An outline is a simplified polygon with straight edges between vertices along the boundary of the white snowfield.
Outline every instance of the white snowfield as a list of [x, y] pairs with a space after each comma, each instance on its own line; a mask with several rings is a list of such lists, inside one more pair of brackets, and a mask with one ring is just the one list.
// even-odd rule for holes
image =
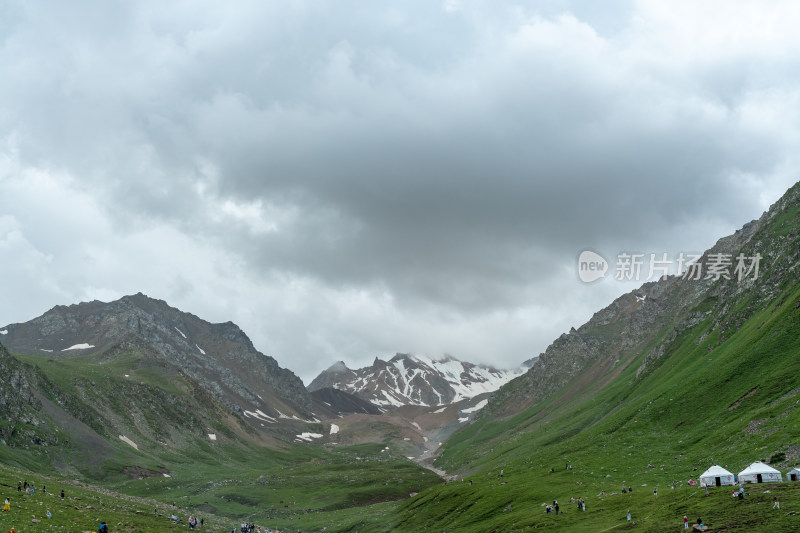
[[8, 330], [4, 329], [5, 330], [0, 331], [0, 335], [6, 335], [8, 334]]
[[206, 352], [196, 344], [195, 343], [196, 348], [200, 351], [201, 354], [206, 355]]
[[179, 328], [175, 327], [175, 328], [181, 336], [185, 339], [187, 339], [187, 338], [186, 334], [182, 332]]
[[339, 432], [339, 426], [335, 424], [331, 424], [330, 433], [331, 435], [336, 434]]
[[[361, 377], [349, 383], [337, 383], [335, 387], [353, 393], [371, 389], [369, 385], [379, 378], [384, 383], [395, 383], [394, 387], [380, 392], [380, 396], [370, 401], [379, 406], [424, 405], [433, 407], [453, 403], [488, 392], [493, 392], [506, 383], [523, 373], [528, 369], [519, 368], [508, 370], [498, 370], [454, 360], [438, 361], [422, 355], [410, 355], [406, 357], [415, 361], [419, 368], [408, 368], [404, 359], [398, 359], [379, 374]], [[428, 403], [422, 400], [421, 392], [417, 386], [420, 381], [428, 383], [429, 378], [439, 378], [443, 377], [456, 393], [451, 402], [447, 402], [434, 388], [433, 392], [439, 397], [432, 403]]]
[[77, 344], [70, 347], [62, 350], [62, 351], [75, 350], [94, 348], [96, 346], [86, 343], [80, 343], [82, 344]]

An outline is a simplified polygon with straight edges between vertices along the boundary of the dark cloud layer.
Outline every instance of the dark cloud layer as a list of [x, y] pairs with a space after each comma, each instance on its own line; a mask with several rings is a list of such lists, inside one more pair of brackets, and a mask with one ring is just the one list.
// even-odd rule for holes
[[18, 259], [26, 268], [9, 269], [3, 283], [14, 286], [0, 309], [0, 323], [25, 320], [55, 304], [90, 298], [112, 298], [140, 290], [210, 319], [238, 321], [261, 347], [307, 379], [333, 359], [360, 361], [397, 350], [436, 352], [512, 365], [532, 356], [568, 326], [578, 324], [625, 287], [610, 281], [590, 288], [575, 282], [574, 259], [581, 250], [666, 252], [700, 249], [758, 215], [797, 178], [798, 61], [788, 50], [796, 49], [798, 12], [792, 3], [674, 4], [669, 10], [654, 2], [544, 2], [502, 7], [494, 3], [450, 0], [440, 3], [289, 2], [285, 3], [9, 2], [0, 9], [0, 58], [6, 82], [0, 85], [0, 260]]

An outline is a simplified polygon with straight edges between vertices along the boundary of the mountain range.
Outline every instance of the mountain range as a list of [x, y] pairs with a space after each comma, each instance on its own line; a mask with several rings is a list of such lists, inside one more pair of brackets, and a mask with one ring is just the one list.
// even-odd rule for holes
[[407, 405], [438, 406], [451, 404], [496, 390], [504, 384], [523, 373], [523, 369], [501, 370], [448, 358], [437, 360], [424, 356], [399, 353], [387, 361], [376, 358], [371, 366], [353, 370], [349, 369], [344, 362], [339, 361], [318, 375], [307, 387], [312, 391], [329, 387], [348, 392], [373, 404], [384, 407]]
[[[615, 299], [584, 324], [564, 334], [518, 371], [500, 371], [456, 361], [401, 354], [354, 371], [339, 361], [305, 387], [294, 374], [254, 348], [244, 333], [233, 324], [211, 324], [139, 293], [111, 303], [94, 302], [55, 307], [34, 321], [0, 327], [0, 438], [0, 461], [23, 472], [56, 472], [167, 502], [182, 494], [207, 512], [268, 521], [283, 530], [370, 531], [420, 530], [503, 531], [542, 529], [597, 531], [624, 528], [626, 510], [637, 518], [627, 527], [652, 532], [673, 529], [683, 514], [701, 515], [720, 531], [797, 531], [795, 515], [765, 512], [775, 494], [787, 506], [800, 505], [799, 485], [748, 486], [748, 499], [738, 503], [719, 490], [706, 495], [686, 482], [715, 463], [736, 473], [757, 459], [783, 470], [800, 464], [800, 357], [800, 182], [763, 215], [717, 243], [698, 259], [702, 270], [662, 277]], [[588, 511], [546, 515], [541, 503], [581, 496], [588, 502]], [[446, 484], [405, 458], [412, 458], [459, 482]]]

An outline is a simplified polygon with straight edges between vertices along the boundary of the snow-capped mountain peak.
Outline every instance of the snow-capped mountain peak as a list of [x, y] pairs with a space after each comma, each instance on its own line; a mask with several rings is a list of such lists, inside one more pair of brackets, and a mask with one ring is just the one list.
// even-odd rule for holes
[[446, 405], [484, 393], [493, 391], [522, 373], [525, 369], [499, 370], [450, 358], [438, 360], [422, 355], [398, 354], [386, 361], [377, 357], [371, 366], [352, 371], [344, 363], [339, 362], [323, 372], [309, 384], [308, 389], [312, 391], [327, 387], [331, 387], [346, 391], [379, 406], [420, 405], [432, 406]]

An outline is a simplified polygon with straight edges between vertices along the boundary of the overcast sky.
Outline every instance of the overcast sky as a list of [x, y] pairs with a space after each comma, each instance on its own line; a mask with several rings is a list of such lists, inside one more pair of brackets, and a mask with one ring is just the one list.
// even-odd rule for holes
[[577, 255], [587, 247], [611, 259], [626, 250], [657, 254], [701, 251], [765, 211], [800, 175], [800, 5], [796, 2], [541, 1], [508, 3], [460, 0], [378, 1], [8, 1], [0, 5], [0, 325], [28, 321], [55, 306], [142, 292], [212, 322], [235, 321], [260, 349], [307, 381], [338, 359], [353, 369], [404, 351], [511, 367], [543, 351], [554, 339], [637, 285], [606, 279], [590, 285], [579, 282], [576, 270]]

